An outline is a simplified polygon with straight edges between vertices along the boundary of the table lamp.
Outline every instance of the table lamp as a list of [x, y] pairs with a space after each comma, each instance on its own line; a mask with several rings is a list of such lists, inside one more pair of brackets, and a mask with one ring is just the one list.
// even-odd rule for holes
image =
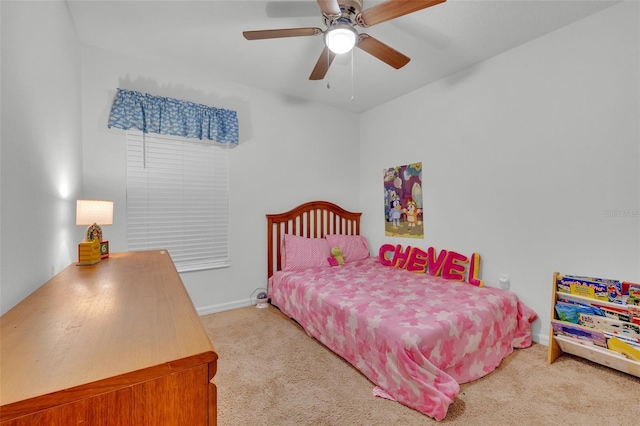
[[109, 254], [109, 243], [103, 239], [102, 226], [112, 225], [113, 221], [113, 201], [93, 200], [77, 200], [76, 209], [76, 225], [80, 226], [83, 225], [88, 226], [83, 240], [78, 247], [78, 265], [85, 265], [97, 263], [104, 258], [108, 258]]

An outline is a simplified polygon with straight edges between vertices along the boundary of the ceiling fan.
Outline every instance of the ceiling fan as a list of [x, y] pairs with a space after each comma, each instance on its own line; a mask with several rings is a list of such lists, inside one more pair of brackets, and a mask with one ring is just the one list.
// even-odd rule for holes
[[255, 40], [277, 38], [324, 35], [325, 46], [309, 78], [311, 80], [323, 80], [336, 54], [347, 53], [355, 46], [393, 67], [398, 70], [409, 62], [410, 58], [367, 34], [359, 34], [355, 28], [356, 25], [365, 28], [442, 3], [447, 0], [389, 0], [367, 9], [363, 10], [363, 0], [316, 0], [322, 13], [323, 21], [327, 29], [312, 27], [250, 31], [243, 31], [244, 37], [248, 40]]

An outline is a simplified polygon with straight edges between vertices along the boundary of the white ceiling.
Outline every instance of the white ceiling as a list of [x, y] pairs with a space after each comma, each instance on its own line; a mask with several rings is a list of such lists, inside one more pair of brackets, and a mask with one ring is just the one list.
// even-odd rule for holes
[[[323, 48], [323, 36], [247, 41], [241, 31], [301, 27], [324, 27], [316, 0], [294, 1], [150, 0], [130, 1], [67, 0], [81, 43], [150, 60], [181, 62], [186, 66], [202, 68], [210, 72], [212, 77], [240, 83], [356, 112], [362, 112], [576, 21], [618, 2], [610, 0], [453, 0], [365, 29], [356, 27], [360, 33], [367, 33], [410, 57], [411, 61], [403, 68], [396, 70], [359, 49], [347, 54], [337, 56], [324, 80], [311, 82], [308, 78]], [[370, 0], [363, 0], [365, 9], [381, 2]]]

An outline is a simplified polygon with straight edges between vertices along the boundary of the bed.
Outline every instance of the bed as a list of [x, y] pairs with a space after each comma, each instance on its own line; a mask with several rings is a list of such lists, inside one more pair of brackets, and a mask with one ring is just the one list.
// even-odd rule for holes
[[[514, 293], [491, 287], [480, 288], [466, 283], [382, 265], [376, 256], [371, 256], [367, 241], [360, 233], [360, 213], [350, 212], [330, 202], [313, 200], [284, 213], [267, 215], [268, 292], [271, 303], [302, 326], [306, 332], [351, 364], [375, 384], [374, 394], [395, 400], [438, 420], [444, 419], [449, 406], [459, 392], [459, 385], [483, 377], [492, 371], [515, 349], [531, 346], [531, 324], [536, 318], [536, 313], [520, 302]], [[330, 247], [339, 246], [344, 254], [344, 265], [330, 266]]]

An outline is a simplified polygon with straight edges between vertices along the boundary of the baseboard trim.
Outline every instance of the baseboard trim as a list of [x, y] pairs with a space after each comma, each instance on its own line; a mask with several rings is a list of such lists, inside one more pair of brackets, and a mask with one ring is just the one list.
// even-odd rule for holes
[[537, 343], [547, 346], [549, 345], [549, 336], [545, 334], [539, 334], [535, 335], [532, 335], [532, 340]]
[[235, 309], [250, 306], [252, 305], [251, 299], [245, 299], [236, 301], [202, 307], [196, 309], [199, 316]]

